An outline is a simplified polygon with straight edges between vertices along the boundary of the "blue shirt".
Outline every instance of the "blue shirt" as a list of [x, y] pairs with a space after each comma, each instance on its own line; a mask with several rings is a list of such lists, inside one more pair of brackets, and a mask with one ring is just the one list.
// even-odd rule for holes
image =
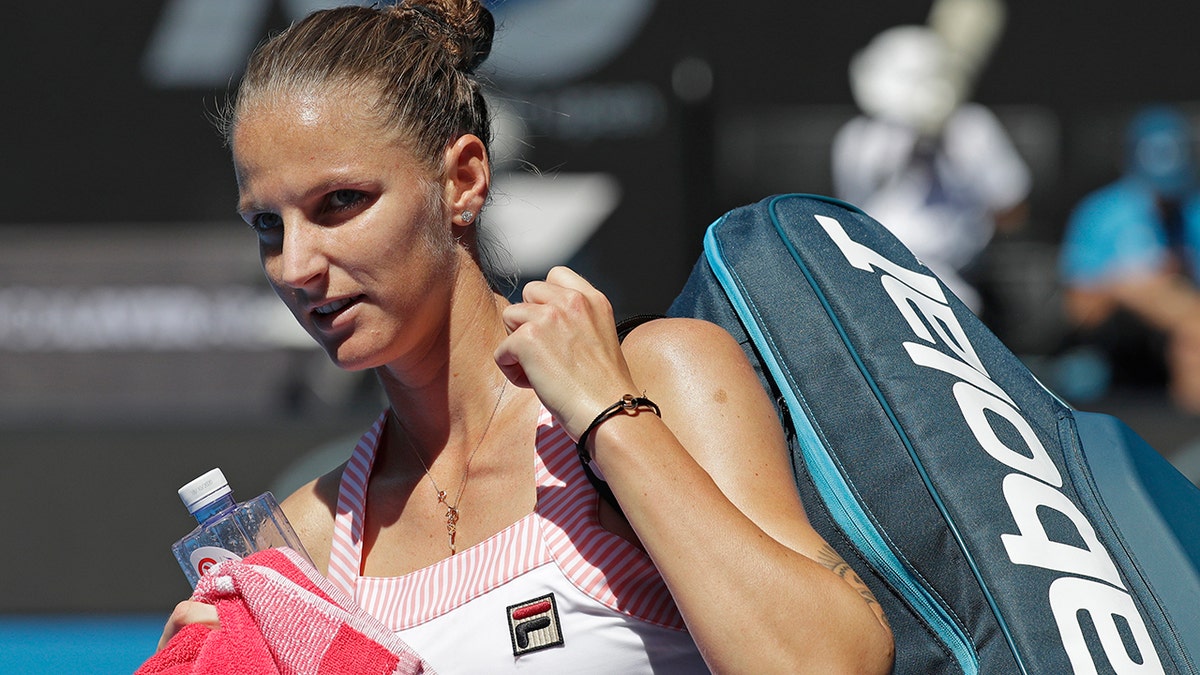
[[[1079, 286], [1096, 285], [1135, 275], [1151, 274], [1163, 269], [1173, 253], [1152, 191], [1130, 178], [1123, 178], [1086, 196], [1074, 210], [1068, 222], [1060, 255], [1060, 274], [1066, 283]], [[1183, 223], [1183, 250], [1174, 251], [1189, 270], [1200, 270], [1200, 198], [1194, 193], [1185, 198], [1181, 208]]]

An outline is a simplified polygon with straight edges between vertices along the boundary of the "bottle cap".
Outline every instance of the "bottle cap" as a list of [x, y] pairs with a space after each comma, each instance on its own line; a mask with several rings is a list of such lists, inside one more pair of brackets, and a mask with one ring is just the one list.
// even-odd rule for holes
[[193, 513], [232, 492], [220, 468], [214, 468], [183, 486], [177, 492], [190, 513]]

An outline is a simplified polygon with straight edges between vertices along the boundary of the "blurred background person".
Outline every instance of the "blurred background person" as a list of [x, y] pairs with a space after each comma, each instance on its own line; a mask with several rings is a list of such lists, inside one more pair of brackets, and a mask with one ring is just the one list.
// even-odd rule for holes
[[856, 205], [886, 226], [971, 309], [985, 318], [985, 296], [975, 279], [982, 255], [997, 228], [1011, 230], [1023, 223], [1031, 182], [1030, 171], [996, 116], [983, 105], [967, 102], [974, 83], [1003, 28], [1004, 5], [988, 0], [946, 0], [935, 3], [926, 25], [901, 25], [883, 31], [852, 58], [849, 71], [852, 95], [862, 113], [838, 130], [832, 145], [831, 170], [834, 195]]
[[1193, 134], [1189, 120], [1174, 107], [1155, 105], [1137, 111], [1128, 126], [1125, 139], [1123, 175], [1115, 181], [1085, 196], [1071, 213], [1064, 235], [1060, 264], [1066, 314], [1076, 332], [1073, 339], [1077, 346], [1092, 347], [1108, 370], [1111, 386], [1156, 389], [1166, 386], [1180, 410], [1200, 414], [1200, 292], [1197, 288], [1197, 271], [1200, 267], [1200, 214], [1193, 151]]

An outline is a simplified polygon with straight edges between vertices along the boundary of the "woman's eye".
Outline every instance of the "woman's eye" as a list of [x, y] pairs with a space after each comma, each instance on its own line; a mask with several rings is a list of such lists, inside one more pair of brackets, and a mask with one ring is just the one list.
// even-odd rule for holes
[[356, 190], [342, 189], [330, 193], [328, 197], [328, 206], [330, 210], [340, 210], [352, 207], [362, 201], [364, 197], [363, 193]]
[[254, 215], [250, 220], [250, 224], [253, 229], [259, 232], [267, 232], [282, 227], [283, 223], [282, 217], [278, 214], [266, 212]]

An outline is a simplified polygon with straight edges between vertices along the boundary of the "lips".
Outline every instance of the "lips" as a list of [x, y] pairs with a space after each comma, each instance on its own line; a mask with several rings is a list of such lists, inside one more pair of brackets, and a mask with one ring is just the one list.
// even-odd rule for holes
[[332, 314], [340, 310], [354, 302], [356, 298], [344, 298], [316, 307], [313, 311], [318, 315], [322, 316]]
[[311, 315], [315, 325], [324, 330], [331, 330], [342, 322], [342, 317], [347, 316], [346, 312], [351, 310], [365, 297], [359, 294], [358, 296], [346, 297], [330, 301], [312, 308]]

